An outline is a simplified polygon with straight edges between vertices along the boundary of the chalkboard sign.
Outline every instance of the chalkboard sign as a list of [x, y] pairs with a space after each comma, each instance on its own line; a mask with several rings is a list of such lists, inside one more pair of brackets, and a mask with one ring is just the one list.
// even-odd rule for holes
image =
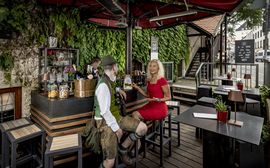
[[250, 39], [252, 40], [243, 40], [235, 41], [235, 63], [254, 63], [254, 39]]

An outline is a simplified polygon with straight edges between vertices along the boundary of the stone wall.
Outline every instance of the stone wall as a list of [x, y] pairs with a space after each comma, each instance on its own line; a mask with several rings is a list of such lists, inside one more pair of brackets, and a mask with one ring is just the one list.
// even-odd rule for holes
[[[5, 81], [4, 75], [4, 71], [0, 71], [0, 88], [5, 87], [9, 87], [13, 85], [20, 86], [22, 86], [22, 116], [29, 116], [30, 114], [31, 95], [31, 91], [37, 88], [38, 84], [38, 46], [36, 46], [16, 47], [15, 43], [12, 52], [12, 56], [14, 59], [14, 67], [11, 72], [11, 81]], [[16, 41], [12, 42], [16, 43]]]

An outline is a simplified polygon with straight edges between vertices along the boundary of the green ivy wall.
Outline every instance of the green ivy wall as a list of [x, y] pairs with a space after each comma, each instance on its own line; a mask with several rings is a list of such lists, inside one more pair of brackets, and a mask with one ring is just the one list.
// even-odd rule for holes
[[[125, 62], [125, 31], [107, 30], [101, 30], [96, 28], [96, 26], [81, 20], [79, 11], [76, 9], [71, 9], [59, 7], [53, 7], [47, 8], [37, 5], [35, 2], [31, 1], [27, 3], [21, 3], [17, 0], [6, 1], [0, 0], [0, 26], [1, 31], [7, 29], [15, 30], [18, 34], [22, 34], [24, 40], [16, 45], [26, 46], [37, 45], [42, 46], [46, 46], [48, 36], [56, 36], [58, 39], [58, 47], [67, 47], [78, 48], [80, 51], [80, 63], [82, 66], [96, 56], [102, 57], [109, 54], [113, 55], [120, 62], [120, 69], [123, 73]], [[151, 36], [155, 36], [159, 37], [159, 58], [163, 61], [173, 61], [177, 65], [181, 59], [188, 60], [189, 50], [188, 40], [186, 34], [186, 29], [184, 25], [176, 27], [162, 30], [133, 30], [133, 58], [134, 58], [146, 64], [150, 57], [150, 40]], [[11, 51], [13, 47], [0, 46], [0, 48], [7, 51]], [[2, 67], [1, 62], [0, 67]]]

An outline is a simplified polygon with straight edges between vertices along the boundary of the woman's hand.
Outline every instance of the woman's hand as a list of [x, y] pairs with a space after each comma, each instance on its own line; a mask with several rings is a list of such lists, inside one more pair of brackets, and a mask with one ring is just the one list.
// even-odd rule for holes
[[133, 83], [132, 82], [132, 87], [137, 90], [140, 88], [137, 84]]
[[152, 102], [156, 100], [153, 98], [147, 98], [148, 102]]

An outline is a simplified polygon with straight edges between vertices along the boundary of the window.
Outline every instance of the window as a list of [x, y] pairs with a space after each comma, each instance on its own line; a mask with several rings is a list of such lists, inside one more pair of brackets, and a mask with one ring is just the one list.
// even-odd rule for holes
[[262, 30], [260, 30], [260, 37], [262, 37]]
[[165, 77], [168, 81], [169, 82], [173, 82], [173, 77], [174, 79], [173, 72], [174, 72], [173, 67], [174, 66], [173, 62], [162, 62], [162, 63], [164, 67], [165, 73]]

